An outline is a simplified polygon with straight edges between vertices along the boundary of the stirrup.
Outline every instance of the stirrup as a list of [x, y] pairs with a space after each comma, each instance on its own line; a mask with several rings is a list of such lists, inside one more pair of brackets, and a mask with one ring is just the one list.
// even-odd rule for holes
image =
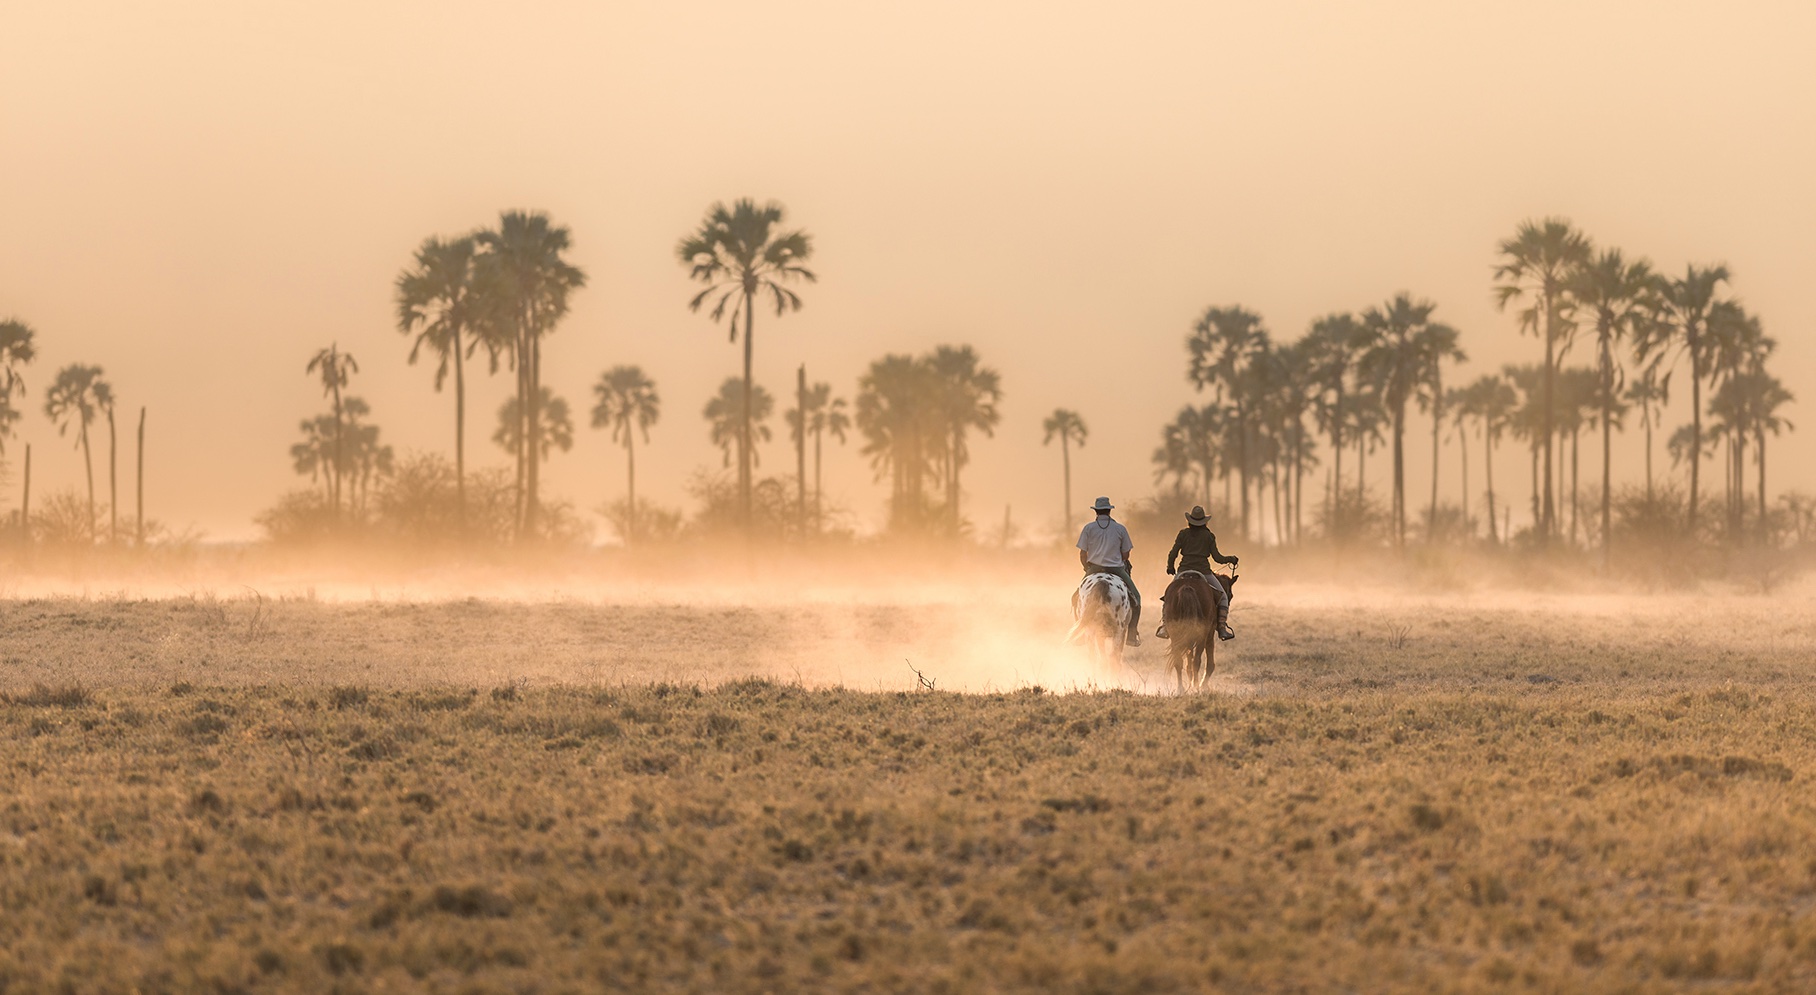
[[1219, 629], [1218, 634], [1220, 640], [1227, 641], [1232, 640], [1236, 637], [1234, 631], [1227, 624]]

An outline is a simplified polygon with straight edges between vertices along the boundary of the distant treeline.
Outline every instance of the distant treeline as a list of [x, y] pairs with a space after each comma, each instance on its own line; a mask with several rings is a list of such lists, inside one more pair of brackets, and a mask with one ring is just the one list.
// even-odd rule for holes
[[[1318, 317], [1297, 341], [1277, 343], [1259, 315], [1239, 305], [1207, 307], [1186, 339], [1187, 380], [1207, 400], [1183, 408], [1161, 431], [1153, 480], [1167, 503], [1205, 503], [1228, 535], [1252, 543], [1449, 544], [1614, 550], [1624, 537], [1645, 544], [1697, 541], [1776, 548], [1816, 532], [1816, 501], [1796, 492], [1769, 495], [1767, 441], [1792, 427], [1782, 412], [1793, 396], [1768, 369], [1776, 342], [1731, 293], [1725, 267], [1692, 265], [1674, 277], [1591, 241], [1562, 219], [1523, 223], [1499, 248], [1493, 292], [1540, 355], [1454, 386], [1466, 343], [1431, 302], [1403, 292], [1367, 309]], [[432, 360], [436, 391], [453, 384], [453, 457], [393, 453], [367, 401], [351, 392], [360, 365], [334, 342], [306, 362], [329, 407], [302, 420], [291, 464], [312, 482], [257, 517], [271, 539], [288, 542], [341, 538], [500, 543], [583, 541], [592, 531], [570, 504], [543, 496], [540, 469], [554, 451], [573, 447], [575, 411], [542, 383], [542, 353], [588, 276], [566, 259], [571, 233], [542, 213], [505, 211], [493, 227], [425, 240], [395, 282], [396, 329], [411, 341], [407, 361]], [[662, 416], [659, 386], [636, 364], [607, 368], [596, 381], [590, 423], [626, 450], [626, 492], [594, 508], [626, 544], [737, 532], [773, 538], [851, 535], [855, 523], [822, 494], [825, 439], [843, 444], [854, 429], [877, 480], [890, 482], [887, 530], [1011, 543], [1025, 534], [1008, 518], [986, 535], [965, 516], [963, 480], [975, 432], [992, 436], [1001, 422], [1002, 376], [967, 345], [883, 356], [867, 366], [850, 400], [798, 369], [782, 419], [795, 453], [793, 471], [760, 476], [759, 445], [772, 441], [776, 396], [751, 378], [758, 311], [778, 318], [801, 307], [814, 245], [806, 231], [784, 229], [783, 207], [746, 200], [714, 205], [676, 247], [677, 259], [702, 287], [686, 304], [722, 325], [742, 354], [743, 375], [726, 378], [701, 413], [723, 468], [698, 470], [689, 483], [691, 514], [637, 497], [636, 448]], [[59, 494], [31, 509], [27, 461], [23, 502], [10, 520], [15, 537], [70, 544], [119, 541], [113, 394], [99, 367], [73, 364], [49, 388], [44, 412], [77, 441], [88, 469], [88, 498]], [[471, 368], [513, 376], [515, 390], [497, 412], [489, 439], [511, 457], [509, 469], [468, 470], [466, 386]], [[19, 420], [35, 333], [19, 320], [0, 323], [0, 457]], [[1090, 439], [1084, 415], [1064, 407], [1043, 418], [1043, 444], [1059, 441], [1062, 522], [1082, 515], [1072, 496], [1071, 453]], [[1493, 477], [1495, 448], [1511, 441], [1526, 448], [1531, 475], [1519, 521]], [[1407, 439], [1415, 413], [1430, 427], [1431, 491], [1419, 513], [1406, 492]], [[88, 444], [91, 424], [107, 423], [109, 500], [98, 505]], [[1644, 441], [1644, 485], [1612, 479], [1615, 440]], [[1391, 451], [1384, 502], [1370, 489], [1369, 463], [1384, 445]], [[1674, 380], [1690, 401], [1689, 423], [1662, 425]], [[1445, 438], [1458, 443], [1456, 504], [1445, 501]], [[1701, 468], [1710, 461], [1723, 469], [1719, 504], [1712, 507]], [[1681, 478], [1654, 471], [1656, 436]], [[1469, 483], [1472, 441], [1483, 473], [1479, 491]], [[143, 544], [146, 530], [135, 513], [126, 530]], [[1582, 478], [1583, 442], [1589, 441], [1590, 479]]]

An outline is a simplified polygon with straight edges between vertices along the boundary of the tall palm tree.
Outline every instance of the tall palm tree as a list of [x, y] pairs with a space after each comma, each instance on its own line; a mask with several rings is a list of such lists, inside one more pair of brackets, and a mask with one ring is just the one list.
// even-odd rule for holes
[[89, 426], [98, 415], [111, 408], [113, 402], [111, 388], [102, 378], [102, 367], [74, 364], [61, 369], [46, 394], [45, 414], [58, 424], [59, 435], [67, 435], [72, 424], [78, 428], [77, 443], [83, 453], [86, 471], [90, 543], [96, 540], [96, 518], [91, 450], [89, 440]]
[[854, 422], [866, 440], [861, 452], [869, 457], [878, 481], [887, 474], [891, 481], [891, 525], [898, 529], [917, 529], [927, 524], [926, 479], [937, 468], [944, 427], [930, 401], [939, 393], [930, 365], [907, 354], [889, 354], [873, 362], [860, 379]]
[[1512, 303], [1528, 300], [1529, 306], [1520, 312], [1520, 330], [1540, 337], [1544, 341], [1545, 353], [1538, 409], [1544, 461], [1544, 486], [1539, 535], [1547, 543], [1555, 532], [1556, 512], [1552, 500], [1552, 444], [1556, 369], [1575, 327], [1570, 318], [1574, 303], [1569, 286], [1576, 270], [1591, 261], [1592, 243], [1565, 219], [1547, 218], [1540, 222], [1522, 221], [1512, 238], [1501, 241], [1498, 248], [1501, 259], [1495, 270], [1497, 304], [1504, 310]]
[[[760, 206], [746, 197], [729, 207], [715, 202], [695, 233], [683, 238], [676, 248], [680, 262], [689, 268], [691, 278], [706, 285], [688, 304], [695, 312], [710, 298], [717, 297], [710, 314], [713, 321], [726, 319], [731, 343], [737, 343], [739, 318], [743, 318], [743, 398], [754, 401], [758, 394], [752, 378], [754, 315], [758, 296], [767, 294], [773, 301], [777, 316], [802, 307], [802, 299], [786, 285], [796, 280], [815, 282], [817, 277], [803, 265], [812, 256], [812, 238], [804, 231], [778, 231], [786, 215], [783, 207], [773, 201]], [[738, 437], [740, 506], [746, 529], [751, 519], [754, 410], [741, 413]]]
[[1473, 525], [1469, 512], [1469, 463], [1467, 449], [1470, 419], [1480, 421], [1482, 392], [1468, 388], [1451, 388], [1446, 391], [1443, 410], [1448, 411], [1460, 450], [1461, 484], [1461, 518], [1466, 539], [1472, 541], [1474, 537]]
[[1074, 442], [1082, 448], [1089, 437], [1088, 426], [1079, 414], [1069, 409], [1057, 408], [1043, 422], [1043, 446], [1048, 445], [1057, 437], [1061, 441], [1063, 481], [1063, 511], [1061, 521], [1069, 521], [1074, 515], [1070, 485], [1070, 463], [1069, 450]]
[[960, 472], [969, 461], [967, 435], [973, 428], [990, 437], [1001, 418], [997, 406], [1002, 396], [999, 372], [983, 365], [972, 346], [943, 346], [938, 347], [926, 360], [937, 387], [937, 413], [944, 427], [941, 449], [944, 465], [941, 475], [946, 486], [947, 529], [955, 536], [960, 532], [962, 518], [960, 512], [961, 493]]
[[852, 424], [844, 398], [834, 397], [830, 383], [818, 382], [803, 391], [798, 410], [789, 412], [789, 427], [801, 442], [800, 432], [813, 436], [814, 462], [813, 478], [814, 482], [812, 511], [815, 531], [819, 531], [823, 525], [822, 482], [823, 437], [830, 432], [840, 444], [844, 443]]
[[[772, 437], [771, 429], [765, 424], [773, 409], [773, 397], [760, 385], [754, 385], [752, 394], [746, 395], [745, 382], [736, 377], [729, 377], [722, 383], [719, 391], [703, 408], [703, 417], [709, 422], [711, 442], [722, 450], [724, 466], [732, 465], [733, 454], [747, 437], [767, 443]], [[753, 449], [745, 451], [754, 466], [761, 463], [758, 454]]]
[[541, 427], [543, 390], [540, 378], [541, 342], [568, 312], [570, 294], [586, 285], [586, 274], [563, 257], [572, 245], [569, 228], [553, 224], [547, 213], [508, 210], [501, 214], [498, 228], [481, 231], [474, 238], [486, 250], [480, 277], [498, 312], [500, 329], [506, 333], [518, 378], [516, 413], [525, 424], [510, 436], [521, 446], [516, 454], [523, 486], [519, 522], [520, 534], [536, 535], [540, 507], [539, 468], [548, 448], [527, 446], [525, 440], [549, 439], [554, 435]]
[[1532, 534], [1538, 538], [1544, 523], [1539, 458], [1546, 448], [1545, 433], [1548, 420], [1543, 409], [1545, 374], [1540, 364], [1509, 364], [1503, 367], [1503, 376], [1517, 394], [1517, 402], [1509, 413], [1507, 426], [1515, 438], [1527, 441], [1531, 461], [1531, 498]]
[[1428, 374], [1427, 354], [1446, 337], [1454, 345], [1455, 333], [1432, 333], [1431, 315], [1436, 305], [1428, 300], [1415, 300], [1404, 291], [1382, 305], [1367, 309], [1362, 320], [1371, 337], [1358, 362], [1358, 370], [1381, 389], [1381, 400], [1390, 418], [1393, 448], [1393, 480], [1392, 513], [1396, 546], [1404, 546], [1406, 509], [1404, 479], [1404, 441], [1407, 404]]
[[1501, 539], [1496, 522], [1496, 497], [1493, 479], [1493, 446], [1507, 428], [1519, 403], [1519, 397], [1512, 384], [1499, 374], [1487, 374], [1480, 377], [1467, 389], [1475, 396], [1474, 401], [1483, 428], [1485, 455], [1485, 467], [1490, 539], [1497, 542]]
[[1466, 361], [1468, 356], [1456, 345], [1460, 334], [1452, 327], [1439, 323], [1430, 323], [1422, 329], [1415, 344], [1422, 369], [1418, 397], [1421, 407], [1431, 414], [1433, 423], [1432, 440], [1432, 484], [1427, 527], [1427, 538], [1435, 537], [1436, 533], [1440, 462], [1440, 439], [1445, 413], [1444, 407], [1446, 395], [1443, 385], [1443, 366], [1445, 362], [1458, 363]]
[[626, 543], [634, 543], [638, 537], [635, 488], [634, 436], [639, 430], [647, 443], [649, 439], [648, 430], [660, 417], [660, 399], [654, 383], [638, 366], [619, 365], [603, 373], [594, 388], [598, 401], [592, 412], [592, 425], [595, 429], [609, 427], [613, 442], [622, 441], [627, 451], [627, 475], [628, 485]]
[[[523, 415], [522, 406], [516, 397], [506, 398], [498, 412], [498, 423], [491, 440], [507, 452], [525, 452], [531, 461], [545, 461], [556, 448], [564, 453], [571, 450], [574, 438], [574, 428], [568, 403], [545, 386], [540, 387], [536, 405], [541, 411], [540, 417], [533, 423]], [[519, 434], [532, 424], [538, 433], [533, 439], [525, 440]]]
[[[1580, 459], [1579, 434], [1583, 428], [1595, 425], [1603, 411], [1601, 403], [1600, 378], [1598, 371], [1586, 368], [1569, 368], [1557, 371], [1555, 425], [1559, 432], [1559, 444], [1567, 435], [1570, 461], [1569, 487], [1570, 539], [1572, 545], [1577, 544], [1580, 515]], [[1607, 410], [1606, 415], [1617, 422], [1625, 409], [1615, 405]]]
[[1333, 509], [1342, 478], [1341, 465], [1344, 446], [1343, 435], [1348, 407], [1345, 400], [1348, 380], [1367, 338], [1367, 330], [1352, 314], [1345, 312], [1328, 315], [1314, 321], [1303, 340], [1308, 352], [1309, 375], [1318, 390], [1314, 398], [1318, 424], [1329, 435], [1333, 459], [1331, 505]]
[[1645, 435], [1646, 496], [1648, 504], [1654, 499], [1653, 452], [1653, 433], [1663, 415], [1663, 409], [1669, 402], [1670, 372], [1661, 373], [1654, 363], [1641, 364], [1639, 377], [1629, 382], [1622, 400], [1638, 406]]
[[[1601, 534], [1604, 569], [1611, 563], [1611, 436], [1624, 375], [1616, 358], [1616, 347], [1623, 342], [1635, 343], [1643, 336], [1656, 306], [1653, 297], [1657, 280], [1646, 259], [1627, 261], [1619, 249], [1610, 248], [1602, 251], [1574, 272], [1567, 290], [1592, 324], [1596, 338], [1599, 417], [1602, 436]], [[1650, 458], [1649, 428], [1648, 423], [1648, 462]]]
[[464, 358], [481, 345], [480, 326], [487, 301], [482, 291], [476, 257], [479, 245], [472, 235], [449, 240], [430, 236], [415, 252], [415, 266], [400, 273], [396, 281], [397, 324], [400, 334], [417, 333], [408, 358], [413, 365], [426, 345], [438, 359], [433, 388], [439, 393], [451, 368], [454, 376], [456, 400], [456, 486], [458, 527], [464, 532], [466, 523], [466, 496], [464, 484], [464, 434], [465, 412]]
[[1688, 265], [1683, 278], [1657, 280], [1654, 287], [1656, 312], [1641, 343], [1641, 358], [1668, 367], [1679, 357], [1687, 355], [1691, 364], [1692, 414], [1690, 439], [1682, 450], [1691, 465], [1686, 527], [1691, 537], [1696, 535], [1700, 486], [1700, 463], [1703, 450], [1702, 423], [1703, 410], [1702, 389], [1712, 359], [1709, 338], [1709, 321], [1722, 305], [1721, 288], [1731, 277], [1725, 266], [1701, 267]]
[[[1708, 326], [1709, 373], [1717, 394], [1732, 380], [1750, 373], [1762, 372], [1766, 360], [1776, 348], [1776, 341], [1765, 333], [1758, 317], [1749, 313], [1737, 302], [1724, 301], [1712, 309]], [[1732, 425], [1728, 432], [1730, 462], [1728, 480], [1730, 533], [1738, 537], [1743, 528], [1745, 449], [1751, 437], [1751, 398], [1741, 402], [1742, 423]], [[1736, 396], [1747, 398], [1746, 391]]]
[[342, 491], [341, 471], [346, 465], [344, 447], [344, 415], [342, 391], [350, 382], [351, 375], [358, 371], [358, 364], [351, 354], [340, 351], [336, 342], [321, 350], [307, 364], [306, 373], [318, 374], [326, 396], [331, 398], [335, 429], [334, 440], [334, 456], [329, 476], [331, 519], [339, 519]]
[[1269, 339], [1261, 317], [1239, 306], [1207, 308], [1186, 341], [1190, 357], [1189, 379], [1197, 389], [1216, 388], [1217, 403], [1221, 406], [1227, 393], [1231, 401], [1232, 427], [1236, 444], [1236, 463], [1240, 489], [1240, 519], [1243, 536], [1249, 535], [1250, 519], [1249, 485], [1253, 467], [1250, 459], [1252, 435], [1247, 400], [1251, 370], [1256, 358], [1266, 349]]

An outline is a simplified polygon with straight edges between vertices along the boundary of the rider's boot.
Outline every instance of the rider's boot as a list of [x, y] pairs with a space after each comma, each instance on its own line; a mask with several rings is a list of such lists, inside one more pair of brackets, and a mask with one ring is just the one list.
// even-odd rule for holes
[[1220, 639], [1227, 641], [1235, 638], [1235, 634], [1228, 624], [1228, 609], [1220, 606], [1218, 622], [1218, 634]]
[[1127, 645], [1137, 647], [1141, 644], [1138, 631], [1141, 611], [1138, 605], [1132, 608], [1131, 619], [1127, 630], [1126, 641]]
[[1164, 621], [1158, 626], [1155, 634], [1157, 638], [1164, 639], [1171, 639], [1164, 622]]

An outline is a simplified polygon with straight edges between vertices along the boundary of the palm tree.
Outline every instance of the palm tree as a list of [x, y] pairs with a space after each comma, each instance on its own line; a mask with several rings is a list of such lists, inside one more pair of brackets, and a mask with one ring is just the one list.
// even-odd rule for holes
[[1469, 390], [1477, 394], [1476, 403], [1478, 416], [1481, 420], [1484, 434], [1486, 483], [1491, 541], [1500, 541], [1502, 535], [1497, 531], [1495, 493], [1493, 478], [1493, 445], [1508, 427], [1519, 402], [1519, 397], [1512, 384], [1498, 374], [1486, 374], [1473, 383]]
[[[1600, 375], [1596, 370], [1585, 368], [1569, 368], [1558, 371], [1555, 398], [1556, 406], [1554, 424], [1559, 433], [1559, 444], [1568, 435], [1570, 463], [1570, 540], [1572, 545], [1577, 544], [1580, 515], [1580, 460], [1579, 433], [1585, 426], [1593, 426], [1601, 412]], [[1618, 420], [1624, 409], [1612, 408], [1607, 412], [1610, 418]]]
[[935, 468], [944, 430], [930, 401], [939, 394], [929, 364], [904, 354], [889, 354], [873, 362], [860, 379], [854, 422], [866, 441], [861, 452], [869, 457], [878, 480], [887, 474], [891, 480], [891, 525], [898, 529], [913, 529], [924, 525], [928, 510], [925, 497], [925, 479]]
[[87, 484], [90, 543], [96, 539], [96, 517], [91, 453], [88, 428], [97, 415], [112, 407], [112, 388], [102, 379], [103, 371], [99, 366], [72, 364], [59, 371], [47, 393], [44, 410], [47, 416], [57, 423], [60, 435], [67, 435], [72, 423], [78, 428], [78, 444], [84, 455]]
[[1590, 261], [1592, 250], [1589, 240], [1564, 219], [1548, 218], [1540, 222], [1522, 221], [1514, 236], [1499, 243], [1500, 260], [1495, 269], [1497, 305], [1504, 310], [1511, 303], [1528, 299], [1531, 305], [1520, 313], [1520, 329], [1543, 338], [1545, 353], [1539, 401], [1540, 428], [1544, 459], [1544, 486], [1539, 535], [1547, 543], [1555, 531], [1555, 511], [1552, 500], [1552, 450], [1555, 378], [1558, 363], [1575, 329], [1569, 317], [1574, 304], [1568, 288], [1576, 270]]
[[518, 375], [516, 412], [525, 424], [510, 436], [521, 447], [516, 454], [522, 487], [519, 522], [520, 534], [535, 535], [539, 513], [539, 468], [548, 446], [526, 446], [524, 440], [548, 440], [555, 434], [542, 428], [544, 390], [540, 378], [540, 344], [569, 309], [569, 294], [585, 286], [587, 275], [562, 257], [571, 247], [570, 229], [553, 224], [547, 213], [508, 211], [501, 213], [498, 229], [480, 231], [474, 238], [484, 250], [481, 279], [498, 315], [496, 336], [506, 340]]
[[[1762, 323], [1736, 302], [1725, 301], [1712, 309], [1708, 325], [1709, 373], [1718, 395], [1735, 378], [1750, 373], [1762, 372], [1766, 360], [1776, 348], [1776, 341], [1764, 333]], [[1731, 535], [1740, 536], [1744, 514], [1744, 473], [1745, 449], [1751, 433], [1751, 408], [1750, 398], [1741, 401], [1742, 419], [1729, 427], [1730, 464], [1728, 477], [1729, 525]], [[1738, 397], [1747, 398], [1747, 391], [1740, 391]]]
[[1405, 545], [1404, 445], [1406, 406], [1422, 382], [1427, 381], [1431, 362], [1426, 358], [1447, 341], [1454, 352], [1455, 332], [1442, 325], [1435, 332], [1430, 318], [1436, 304], [1428, 300], [1414, 300], [1404, 291], [1380, 306], [1367, 309], [1362, 320], [1371, 337], [1358, 362], [1358, 370], [1381, 389], [1381, 400], [1391, 420], [1394, 465], [1392, 511], [1396, 546]]
[[1653, 456], [1653, 433], [1663, 415], [1663, 409], [1669, 402], [1670, 373], [1666, 372], [1661, 376], [1656, 365], [1648, 363], [1641, 366], [1639, 377], [1629, 382], [1622, 399], [1639, 407], [1645, 436], [1646, 496], [1649, 504], [1653, 499], [1654, 491]]
[[1509, 364], [1503, 367], [1503, 376], [1517, 394], [1517, 402], [1508, 413], [1507, 426], [1515, 437], [1527, 441], [1531, 459], [1531, 500], [1532, 534], [1537, 538], [1543, 526], [1543, 500], [1540, 487], [1539, 457], [1546, 449], [1545, 435], [1547, 419], [1542, 409], [1545, 374], [1538, 364]]
[[941, 447], [944, 466], [941, 474], [946, 486], [947, 528], [956, 536], [961, 528], [960, 502], [961, 498], [960, 471], [970, 461], [966, 434], [974, 428], [991, 437], [1000, 417], [997, 407], [1002, 395], [999, 372], [982, 365], [975, 350], [968, 346], [939, 346], [926, 360], [937, 385], [937, 409], [944, 428]]
[[817, 533], [822, 525], [822, 466], [823, 436], [829, 432], [842, 444], [852, 424], [844, 398], [833, 398], [831, 385], [820, 381], [800, 392], [797, 408], [786, 413], [791, 436], [798, 445], [804, 445], [803, 432], [812, 435], [814, 442], [814, 473], [813, 517]]
[[1061, 521], [1069, 521], [1074, 514], [1070, 485], [1070, 463], [1069, 450], [1074, 442], [1082, 448], [1089, 436], [1088, 427], [1080, 415], [1069, 409], [1057, 408], [1043, 421], [1043, 446], [1048, 445], [1057, 437], [1061, 441], [1063, 478], [1063, 511]]
[[596, 429], [610, 426], [613, 442], [622, 441], [627, 451], [627, 471], [628, 487], [626, 543], [635, 542], [637, 537], [637, 508], [635, 490], [634, 436], [639, 430], [647, 443], [649, 439], [648, 430], [660, 417], [660, 399], [653, 381], [637, 366], [618, 365], [603, 373], [594, 388], [598, 401], [592, 413], [592, 426]]
[[[1458, 332], [1449, 326], [1437, 322], [1425, 326], [1415, 343], [1422, 368], [1418, 397], [1421, 407], [1430, 413], [1433, 421], [1432, 444], [1432, 486], [1427, 529], [1428, 539], [1436, 535], [1439, 475], [1440, 438], [1444, 417], [1445, 391], [1443, 387], [1442, 368], [1445, 362], [1459, 363], [1467, 360], [1467, 355], [1457, 346]], [[1466, 474], [1466, 451], [1464, 455]]]
[[1690, 483], [1686, 527], [1689, 534], [1695, 537], [1699, 503], [1700, 463], [1703, 450], [1702, 425], [1702, 384], [1709, 376], [1711, 353], [1708, 338], [1710, 320], [1724, 302], [1719, 296], [1722, 285], [1729, 281], [1729, 272], [1724, 266], [1700, 267], [1688, 265], [1683, 278], [1659, 280], [1654, 284], [1655, 320], [1649, 323], [1640, 347], [1641, 358], [1668, 368], [1677, 356], [1688, 355], [1691, 364], [1692, 408], [1691, 435], [1686, 445], [1680, 448], [1690, 463]]
[[517, 397], [508, 397], [498, 410], [498, 424], [491, 441], [509, 453], [524, 452], [531, 462], [547, 460], [553, 450], [570, 451], [573, 444], [574, 430], [569, 407], [565, 399], [554, 395], [548, 387], [540, 387], [536, 405], [542, 415], [533, 423], [538, 433], [527, 445], [520, 434], [531, 422], [524, 415]]
[[1240, 516], [1242, 535], [1248, 536], [1250, 519], [1249, 486], [1252, 468], [1250, 457], [1251, 429], [1246, 399], [1250, 369], [1258, 355], [1268, 346], [1268, 334], [1259, 316], [1239, 306], [1207, 308], [1186, 341], [1191, 360], [1188, 378], [1198, 390], [1215, 387], [1219, 406], [1223, 404], [1226, 389], [1231, 399], [1240, 489]]
[[[688, 304], [696, 312], [708, 298], [718, 296], [710, 313], [712, 321], [726, 319], [731, 343], [737, 343], [739, 317], [743, 318], [743, 397], [754, 401], [758, 394], [752, 379], [754, 316], [757, 297], [766, 292], [773, 300], [777, 316], [802, 306], [801, 298], [784, 284], [798, 279], [814, 283], [817, 277], [803, 265], [812, 255], [811, 237], [804, 231], [778, 232], [786, 214], [782, 205], [772, 202], [760, 206], [744, 197], [728, 208], [722, 203], [713, 204], [697, 231], [681, 240], [676, 249], [680, 262], [690, 268], [690, 277], [706, 285]], [[751, 518], [754, 410], [742, 411], [738, 435], [740, 507], [744, 527], [748, 528]]]
[[[722, 383], [719, 392], [704, 406], [703, 417], [709, 422], [711, 442], [722, 450], [724, 465], [730, 467], [733, 453], [748, 436], [763, 442], [769, 442], [773, 434], [765, 423], [773, 409], [773, 397], [760, 385], [755, 385], [747, 401], [745, 382], [736, 377], [729, 377]], [[745, 451], [754, 466], [760, 463], [759, 455], [753, 449]]]
[[1331, 503], [1333, 510], [1342, 478], [1343, 431], [1346, 420], [1346, 383], [1355, 365], [1356, 359], [1367, 340], [1367, 330], [1352, 314], [1345, 312], [1328, 315], [1313, 322], [1303, 341], [1308, 351], [1309, 375], [1318, 390], [1314, 400], [1319, 426], [1330, 435], [1333, 463]]
[[1466, 540], [1474, 540], [1473, 524], [1469, 514], [1469, 496], [1467, 443], [1470, 419], [1480, 420], [1480, 405], [1483, 392], [1467, 388], [1451, 388], [1446, 391], [1443, 408], [1450, 413], [1451, 423], [1460, 447], [1461, 487], [1461, 516]]
[[[1615, 356], [1616, 346], [1624, 340], [1636, 343], [1645, 333], [1649, 318], [1656, 308], [1653, 296], [1656, 280], [1647, 260], [1626, 261], [1619, 249], [1605, 249], [1571, 275], [1568, 291], [1592, 322], [1596, 337], [1602, 449], [1601, 531], [1604, 569], [1611, 561], [1611, 440], [1615, 409], [1620, 405], [1619, 390], [1623, 375]], [[1650, 421], [1648, 425], [1648, 488], [1650, 492]]]
[[303, 435], [303, 441], [294, 444], [289, 448], [296, 474], [309, 476], [312, 482], [321, 481], [324, 487], [324, 502], [331, 499], [333, 484], [334, 441], [336, 434], [336, 423], [333, 415], [319, 415], [301, 420], [299, 428]]
[[344, 456], [344, 417], [342, 391], [350, 382], [351, 374], [358, 371], [357, 363], [351, 354], [340, 352], [336, 342], [321, 350], [308, 362], [306, 373], [318, 374], [323, 385], [324, 394], [332, 399], [332, 410], [335, 428], [334, 439], [334, 455], [329, 476], [331, 518], [338, 519], [340, 513], [342, 490], [341, 470], [346, 464]]
[[429, 237], [415, 252], [415, 267], [401, 272], [395, 282], [399, 332], [406, 335], [417, 332], [408, 360], [413, 365], [426, 345], [438, 358], [433, 387], [439, 393], [452, 367], [456, 397], [456, 486], [458, 526], [464, 533], [466, 521], [466, 497], [464, 483], [464, 358], [481, 344], [480, 326], [486, 301], [482, 292], [476, 260], [477, 240], [471, 235], [451, 240]]

